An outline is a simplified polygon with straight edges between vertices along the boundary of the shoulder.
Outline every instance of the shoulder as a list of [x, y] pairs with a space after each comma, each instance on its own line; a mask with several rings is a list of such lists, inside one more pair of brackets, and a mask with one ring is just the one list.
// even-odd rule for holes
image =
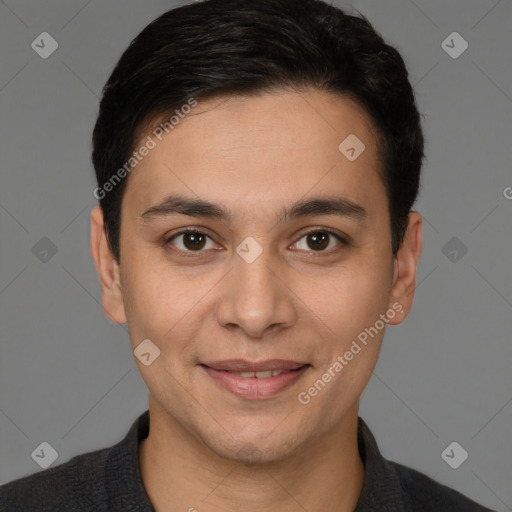
[[358, 444], [359, 452], [365, 466], [365, 480], [360, 500], [360, 507], [355, 510], [359, 512], [364, 512], [368, 510], [390, 510], [402, 512], [493, 512], [493, 511], [471, 500], [455, 490], [439, 483], [420, 472], [383, 457], [379, 449], [375, 438], [363, 419], [359, 417], [358, 422]]
[[21, 478], [0, 486], [0, 511], [5, 512], [12, 512], [21, 510], [28, 512], [72, 512], [82, 510], [94, 510], [98, 512], [106, 511], [107, 495], [105, 484], [105, 466], [109, 448], [98, 450], [76, 456], [67, 462], [51, 468]]
[[439, 483], [427, 476], [413, 469], [394, 462], [388, 461], [395, 470], [402, 488], [403, 494], [407, 501], [407, 510], [441, 512], [494, 512], [489, 509], [469, 499], [457, 491]]

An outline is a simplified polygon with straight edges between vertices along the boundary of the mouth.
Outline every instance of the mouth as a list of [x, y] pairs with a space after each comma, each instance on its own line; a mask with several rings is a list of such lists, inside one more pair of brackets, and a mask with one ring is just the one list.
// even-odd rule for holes
[[253, 362], [242, 360], [230, 360], [206, 363], [200, 365], [209, 376], [223, 389], [241, 398], [253, 400], [270, 398], [290, 387], [301, 378], [311, 365], [294, 361], [273, 359], [265, 361]]

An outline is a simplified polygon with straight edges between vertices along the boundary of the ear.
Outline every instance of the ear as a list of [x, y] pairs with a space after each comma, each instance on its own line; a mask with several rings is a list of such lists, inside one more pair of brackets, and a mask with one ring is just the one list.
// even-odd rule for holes
[[91, 251], [99, 277], [102, 289], [102, 300], [103, 308], [107, 317], [113, 322], [118, 324], [122, 324], [126, 323], [126, 319], [120, 277], [119, 266], [114, 257], [109, 244], [104, 227], [103, 211], [99, 205], [91, 211]]
[[422, 247], [422, 216], [417, 212], [414, 211], [409, 213], [408, 227], [402, 244], [395, 258], [393, 283], [390, 298], [389, 307], [401, 312], [393, 317], [388, 323], [396, 325], [401, 323], [408, 315], [413, 303], [416, 281], [416, 271], [420, 256]]

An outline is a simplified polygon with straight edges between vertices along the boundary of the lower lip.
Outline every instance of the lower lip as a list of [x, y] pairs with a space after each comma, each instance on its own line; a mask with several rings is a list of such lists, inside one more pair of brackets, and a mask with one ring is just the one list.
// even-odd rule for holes
[[293, 384], [307, 371], [310, 365], [306, 365], [296, 370], [286, 371], [276, 376], [263, 379], [255, 377], [245, 378], [223, 370], [218, 370], [202, 365], [203, 369], [216, 381], [233, 394], [239, 397], [247, 399], [263, 399], [271, 397], [277, 394]]

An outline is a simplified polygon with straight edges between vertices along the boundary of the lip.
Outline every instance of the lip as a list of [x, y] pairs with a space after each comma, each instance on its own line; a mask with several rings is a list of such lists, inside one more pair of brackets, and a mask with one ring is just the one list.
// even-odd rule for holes
[[[212, 379], [223, 388], [240, 398], [251, 400], [260, 400], [272, 397], [283, 391], [296, 383], [309, 368], [310, 364], [302, 364], [290, 361], [276, 360], [271, 360], [259, 363], [258, 364], [240, 360], [230, 360], [228, 365], [228, 361], [214, 363], [220, 366], [227, 366], [233, 369], [219, 369], [210, 367], [209, 365], [203, 364], [201, 366]], [[238, 372], [249, 371], [253, 372], [267, 370], [283, 370], [283, 373], [276, 376], [266, 378], [248, 377], [242, 377], [230, 372]], [[286, 363], [293, 368], [283, 368], [284, 363]]]
[[295, 370], [309, 363], [280, 359], [272, 359], [257, 361], [250, 361], [242, 359], [228, 359], [230, 360], [225, 360], [210, 362], [204, 362], [203, 365], [216, 370], [221, 370], [235, 372], [251, 371], [254, 372], [270, 370]]

